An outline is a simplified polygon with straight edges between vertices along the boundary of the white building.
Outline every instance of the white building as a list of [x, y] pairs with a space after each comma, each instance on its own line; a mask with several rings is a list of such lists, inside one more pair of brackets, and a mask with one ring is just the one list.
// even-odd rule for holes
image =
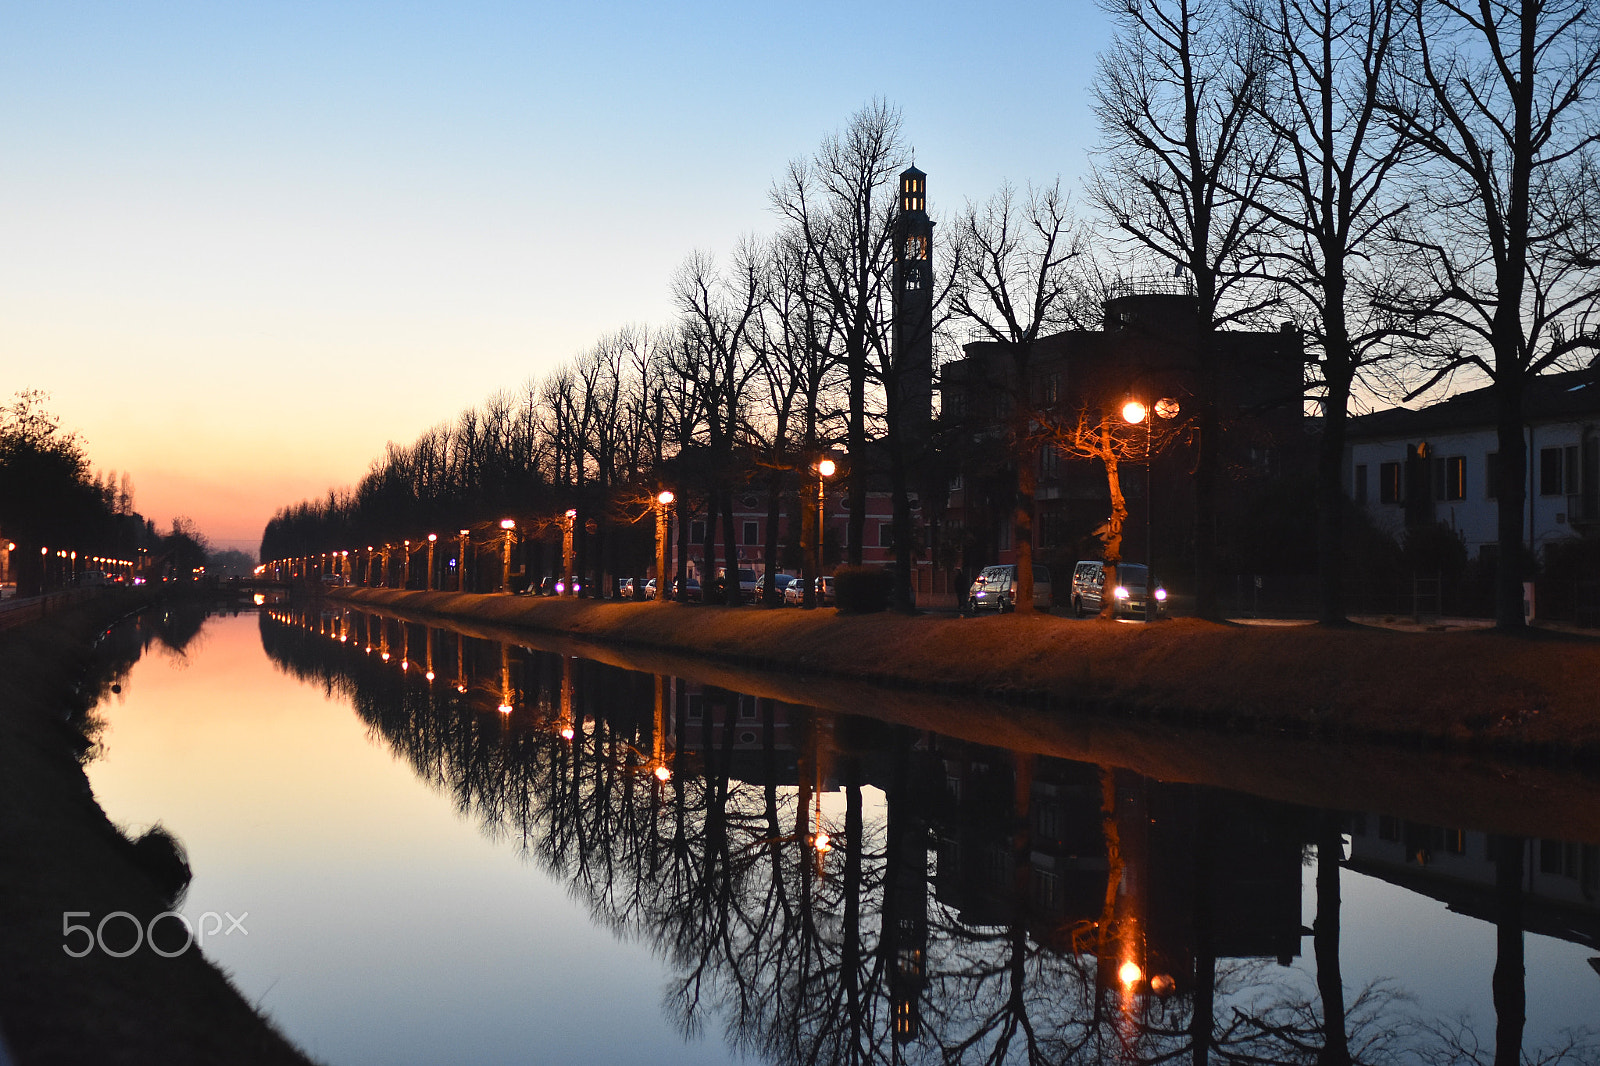
[[[1498, 542], [1497, 474], [1498, 452], [1494, 392], [1487, 388], [1460, 394], [1420, 410], [1395, 408], [1352, 419], [1347, 436], [1345, 475], [1347, 492], [1377, 525], [1398, 537], [1407, 528], [1440, 522], [1459, 533], [1471, 558]], [[1551, 542], [1575, 536], [1600, 524], [1600, 367], [1587, 370], [1541, 376], [1528, 383], [1524, 399], [1524, 434], [1528, 463], [1523, 538], [1535, 553]]]

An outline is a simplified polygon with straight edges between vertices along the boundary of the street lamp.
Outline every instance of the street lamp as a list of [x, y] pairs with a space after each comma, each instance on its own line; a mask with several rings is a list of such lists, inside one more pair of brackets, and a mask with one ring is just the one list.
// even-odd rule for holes
[[565, 593], [576, 594], [576, 590], [565, 586], [576, 585], [572, 578], [575, 522], [577, 515], [576, 509], [570, 509], [565, 512], [565, 521], [563, 531], [563, 569], [558, 582], [558, 594]]
[[458, 534], [460, 543], [458, 563], [458, 592], [464, 592], [464, 588], [466, 564], [466, 552], [470, 529], [459, 529]]
[[502, 585], [502, 591], [510, 592], [511, 556], [511, 547], [513, 532], [515, 528], [515, 520], [507, 518], [500, 521], [500, 526], [504, 532], [503, 580]]
[[425, 584], [425, 590], [432, 591], [432, 582], [434, 574], [434, 551], [438, 536], [434, 533], [430, 533], [427, 538], [428, 542], [427, 557], [427, 578]]
[[825, 480], [834, 475], [837, 469], [835, 462], [830, 458], [823, 457], [816, 465], [817, 479], [817, 510], [816, 533], [814, 548], [815, 555], [813, 568], [815, 577], [806, 593], [805, 601], [808, 606], [816, 607], [822, 573], [825, 521]]
[[412, 552], [411, 552], [409, 539], [404, 539], [403, 544], [402, 584], [400, 588], [405, 589], [409, 588], [409, 569]]
[[675, 494], [669, 490], [662, 490], [656, 498], [657, 508], [657, 557], [656, 561], [657, 581], [657, 603], [667, 602], [668, 546], [668, 509], [675, 501]]
[[1122, 408], [1122, 418], [1131, 425], [1145, 424], [1146, 430], [1145, 464], [1146, 468], [1146, 582], [1145, 621], [1151, 621], [1155, 618], [1158, 598], [1153, 566], [1153, 425], [1156, 418], [1169, 419], [1176, 417], [1180, 410], [1178, 402], [1172, 399], [1158, 399], [1151, 409], [1136, 399], [1129, 399]]

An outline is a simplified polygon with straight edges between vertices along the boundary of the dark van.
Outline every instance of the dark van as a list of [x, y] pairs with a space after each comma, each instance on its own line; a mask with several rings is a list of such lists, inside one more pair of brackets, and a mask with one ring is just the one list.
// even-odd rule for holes
[[1107, 595], [1115, 597], [1117, 615], [1149, 618], [1165, 608], [1166, 591], [1157, 584], [1153, 598], [1149, 595], [1148, 569], [1145, 565], [1124, 563], [1117, 566], [1117, 584], [1110, 589], [1106, 588], [1106, 564], [1101, 561], [1086, 560], [1077, 562], [1074, 571], [1071, 593], [1071, 605], [1074, 616], [1081, 617], [1101, 612]]

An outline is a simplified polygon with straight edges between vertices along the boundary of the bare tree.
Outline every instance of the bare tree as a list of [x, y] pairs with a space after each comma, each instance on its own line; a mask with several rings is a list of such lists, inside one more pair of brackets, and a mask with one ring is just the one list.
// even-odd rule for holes
[[[1112, 509], [1105, 522], [1093, 532], [1100, 541], [1107, 569], [1105, 587], [1114, 588], [1118, 582], [1117, 570], [1122, 561], [1122, 537], [1128, 511], [1121, 485], [1120, 467], [1123, 462], [1151, 462], [1154, 456], [1191, 432], [1190, 426], [1177, 418], [1166, 420], [1151, 410], [1144, 412], [1142, 429], [1126, 421], [1119, 410], [1089, 401], [1078, 408], [1074, 417], [1062, 418], [1060, 411], [1041, 411], [1034, 433], [1034, 452], [1040, 446], [1056, 448], [1063, 454], [1100, 463], [1106, 474]], [[1100, 617], [1115, 620], [1118, 605], [1114, 596], [1103, 596]], [[1154, 595], [1153, 578], [1147, 576], [1149, 594]]]
[[1385, 354], [1397, 328], [1393, 314], [1381, 310], [1384, 229], [1405, 210], [1389, 179], [1404, 156], [1405, 143], [1384, 120], [1379, 106], [1404, 19], [1387, 0], [1254, 0], [1244, 7], [1245, 18], [1261, 35], [1266, 53], [1276, 61], [1267, 65], [1269, 91], [1258, 98], [1260, 117], [1286, 147], [1256, 191], [1255, 205], [1279, 227], [1260, 251], [1268, 269], [1309, 311], [1311, 365], [1322, 392], [1322, 427], [1317, 466], [1317, 542], [1321, 621], [1328, 625], [1345, 621], [1343, 586], [1343, 519], [1347, 501], [1342, 476], [1346, 428], [1353, 386], [1361, 369]]
[[959, 221], [956, 240], [960, 249], [952, 298], [953, 315], [971, 322], [1005, 357], [1009, 391], [1007, 436], [1014, 472], [1012, 523], [1017, 555], [1017, 588], [1013, 607], [1019, 614], [1033, 611], [1033, 524], [1041, 435], [1036, 429], [1039, 417], [1032, 386], [1032, 354], [1039, 337], [1073, 323], [1079, 299], [1071, 264], [1083, 253], [1083, 237], [1070, 216], [1068, 201], [1057, 182], [1045, 187], [1029, 187], [1022, 202], [1008, 183], [980, 207], [969, 202]]
[[1223, 426], [1218, 410], [1218, 357], [1211, 336], [1221, 326], [1250, 317], [1275, 301], [1253, 284], [1261, 276], [1251, 259], [1269, 222], [1254, 206], [1278, 144], [1270, 129], [1258, 121], [1263, 56], [1257, 35], [1221, 0], [1103, 0], [1118, 27], [1117, 37], [1103, 56], [1093, 90], [1103, 140], [1089, 193], [1125, 249], [1163, 274], [1186, 277], [1196, 305], [1196, 356], [1195, 573], [1196, 612], [1202, 617], [1218, 617], [1216, 505]]
[[714, 474], [708, 518], [706, 560], [709, 571], [713, 564], [711, 527], [721, 512], [724, 534], [725, 603], [732, 605], [739, 603], [737, 540], [734, 527], [733, 494], [736, 483], [748, 471], [740, 456], [746, 388], [758, 368], [751, 356], [752, 336], [764, 298], [763, 252], [758, 242], [747, 238], [736, 251], [732, 269], [726, 277], [719, 275], [710, 256], [697, 252], [683, 265], [674, 281], [674, 294], [683, 317], [680, 333], [684, 341], [698, 351], [697, 365], [703, 369], [709, 449]]
[[[886, 295], [895, 212], [894, 177], [903, 164], [900, 112], [879, 99], [856, 112], [843, 132], [828, 136], [812, 159], [795, 159], [771, 192], [772, 205], [787, 220], [810, 254], [818, 287], [825, 294], [843, 347], [849, 387], [847, 448], [858, 462], [864, 454], [868, 436], [868, 388], [871, 366], [889, 366]], [[849, 482], [850, 511], [847, 546], [849, 563], [860, 565], [866, 512], [866, 479], [852, 476]]]
[[1498, 435], [1498, 557], [1494, 614], [1499, 628], [1522, 628], [1523, 510], [1528, 486], [1522, 397], [1528, 380], [1579, 351], [1600, 347], [1595, 318], [1600, 311], [1600, 236], [1593, 223], [1600, 211], [1595, 152], [1600, 133], [1594, 102], [1600, 83], [1600, 10], [1581, 0], [1408, 0], [1413, 49], [1386, 109], [1403, 134], [1427, 154], [1418, 171], [1417, 198], [1429, 213], [1427, 227], [1413, 226], [1396, 234], [1417, 253], [1420, 277], [1416, 298], [1399, 305], [1424, 323], [1456, 333], [1464, 343], [1412, 396], [1463, 367], [1477, 367], [1493, 381]]

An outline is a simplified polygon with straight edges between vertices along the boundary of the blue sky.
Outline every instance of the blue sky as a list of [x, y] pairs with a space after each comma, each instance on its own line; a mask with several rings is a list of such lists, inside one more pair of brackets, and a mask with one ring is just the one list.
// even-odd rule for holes
[[0, 391], [44, 387], [66, 423], [80, 430], [98, 467], [132, 471], [140, 509], [162, 523], [188, 513], [216, 540], [251, 546], [273, 507], [356, 480], [387, 439], [402, 441], [499, 389], [539, 377], [605, 332], [631, 322], [667, 323], [670, 273], [696, 247], [724, 254], [741, 234], [775, 229], [766, 194], [781, 169], [875, 96], [899, 105], [936, 213], [988, 195], [1003, 181], [1081, 180], [1095, 135], [1087, 91], [1109, 25], [1094, 3], [720, 5], [417, 3], [46, 3], [0, 6]]

